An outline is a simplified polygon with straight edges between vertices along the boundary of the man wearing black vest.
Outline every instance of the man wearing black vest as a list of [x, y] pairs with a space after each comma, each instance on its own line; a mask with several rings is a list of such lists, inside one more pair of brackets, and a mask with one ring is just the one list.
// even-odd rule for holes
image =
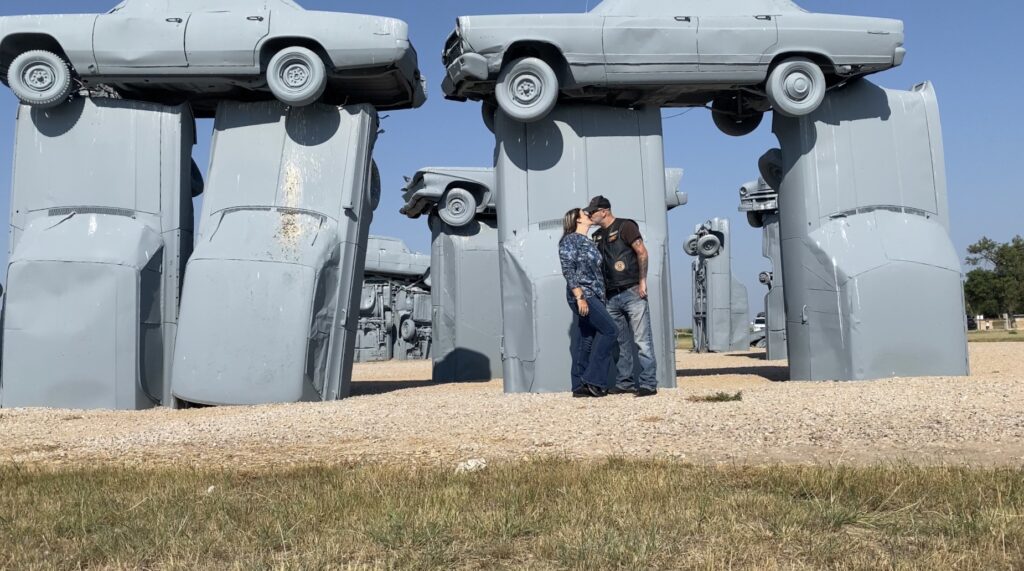
[[[647, 278], [649, 256], [637, 223], [633, 220], [616, 218], [612, 213], [610, 201], [602, 196], [596, 196], [585, 210], [600, 227], [593, 235], [593, 239], [602, 255], [608, 302], [607, 309], [617, 324], [619, 331], [619, 359], [617, 363], [617, 380], [615, 386], [609, 389], [609, 394], [632, 393], [642, 397], [657, 394], [656, 365], [648, 301]], [[640, 369], [639, 378], [634, 378], [633, 348], [629, 333], [630, 330], [639, 358]]]

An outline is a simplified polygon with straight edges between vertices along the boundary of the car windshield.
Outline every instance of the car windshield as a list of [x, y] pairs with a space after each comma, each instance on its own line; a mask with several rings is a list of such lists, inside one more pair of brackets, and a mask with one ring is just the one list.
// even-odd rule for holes
[[806, 12], [791, 0], [605, 0], [591, 10], [593, 14], [613, 16], [668, 15], [687, 15], [691, 16], [714, 15], [730, 15], [767, 14], [798, 11]]
[[291, 0], [276, 0], [280, 3], [290, 8], [301, 10], [303, 9], [299, 4]]

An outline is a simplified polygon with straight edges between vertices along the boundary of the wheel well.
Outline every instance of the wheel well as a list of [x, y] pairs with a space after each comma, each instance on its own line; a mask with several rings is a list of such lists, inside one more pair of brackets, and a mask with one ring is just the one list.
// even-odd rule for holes
[[67, 61], [67, 57], [59, 42], [53, 37], [46, 34], [39, 34], [25, 33], [23, 34], [13, 34], [5, 37], [0, 46], [0, 78], [6, 83], [7, 75], [10, 65], [15, 58], [23, 53], [33, 50], [45, 50], [55, 53]]
[[521, 41], [512, 44], [506, 49], [502, 63], [502, 67], [517, 59], [525, 57], [536, 57], [549, 64], [563, 83], [569, 76], [570, 72], [568, 63], [560, 48], [552, 44], [538, 41]]
[[785, 60], [795, 57], [803, 57], [808, 59], [817, 64], [827, 76], [835, 74], [834, 70], [835, 64], [829, 57], [821, 53], [809, 52], [787, 52], [775, 56], [769, 67], [769, 74], [779, 64]]
[[276, 37], [268, 40], [263, 43], [260, 49], [260, 65], [262, 70], [266, 70], [268, 64], [275, 54], [283, 49], [291, 47], [303, 47], [309, 49], [321, 57], [321, 58], [330, 69], [333, 64], [325, 49], [319, 42], [310, 38], [302, 37]]

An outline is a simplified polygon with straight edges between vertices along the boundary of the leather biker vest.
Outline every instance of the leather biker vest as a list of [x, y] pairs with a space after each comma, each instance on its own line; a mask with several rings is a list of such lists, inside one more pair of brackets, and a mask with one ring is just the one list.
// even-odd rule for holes
[[638, 285], [640, 281], [640, 270], [637, 256], [631, 245], [626, 243], [620, 236], [620, 230], [623, 224], [632, 221], [627, 219], [616, 219], [616, 221], [606, 229], [602, 228], [595, 232], [593, 239], [602, 255], [604, 276], [609, 294]]

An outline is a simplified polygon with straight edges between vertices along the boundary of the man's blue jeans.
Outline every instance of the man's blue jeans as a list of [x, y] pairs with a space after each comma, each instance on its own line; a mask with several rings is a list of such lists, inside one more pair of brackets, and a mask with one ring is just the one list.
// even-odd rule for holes
[[[577, 316], [577, 327], [572, 331], [574, 336], [571, 374], [573, 392], [577, 391], [585, 384], [604, 388], [607, 384], [608, 372], [612, 362], [613, 350], [617, 342], [618, 332], [615, 322], [609, 314], [604, 301], [588, 296], [586, 300], [589, 307], [589, 313], [587, 317]], [[575, 304], [571, 304], [573, 311], [578, 311]]]
[[[657, 380], [652, 331], [648, 301], [640, 297], [635, 288], [631, 288], [613, 295], [608, 301], [607, 309], [618, 328], [619, 358], [617, 364], [617, 376], [616, 387], [621, 390], [633, 390], [637, 388], [656, 389], [658, 384]], [[634, 380], [633, 341], [638, 354], [640, 369], [639, 378]]]

